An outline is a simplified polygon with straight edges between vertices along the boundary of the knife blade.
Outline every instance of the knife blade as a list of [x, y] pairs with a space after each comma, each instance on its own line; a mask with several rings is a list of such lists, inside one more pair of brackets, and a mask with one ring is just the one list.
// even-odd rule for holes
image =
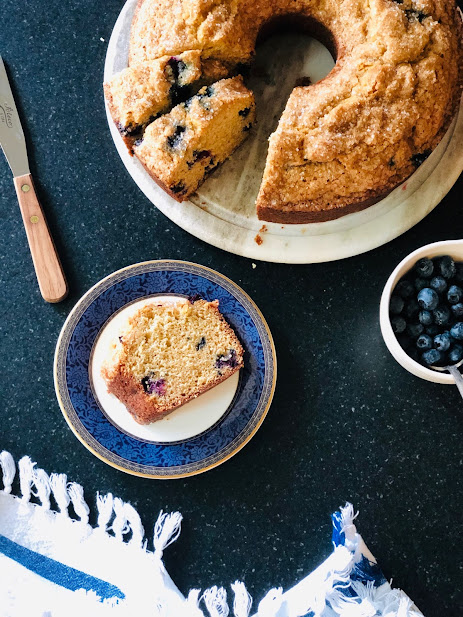
[[29, 167], [25, 139], [17, 110], [11, 90], [3, 61], [0, 55], [0, 143], [14, 176], [21, 176], [29, 173]]
[[37, 197], [32, 177], [30, 173], [25, 139], [19, 116], [9, 82], [3, 60], [0, 55], [0, 144], [9, 164], [13, 174], [13, 179], [32, 258], [39, 286], [43, 298], [48, 302], [58, 302], [66, 297], [68, 289], [60, 261], [54, 244], [41, 206]]

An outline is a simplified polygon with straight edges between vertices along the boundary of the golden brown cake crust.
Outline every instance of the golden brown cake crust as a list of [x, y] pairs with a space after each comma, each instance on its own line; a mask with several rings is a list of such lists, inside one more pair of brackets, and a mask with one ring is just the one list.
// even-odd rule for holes
[[461, 19], [453, 0], [242, 0], [140, 0], [131, 31], [130, 60], [134, 64], [166, 53], [180, 53], [187, 49], [201, 49], [205, 56], [230, 63], [247, 62], [252, 58], [258, 35], [275, 19], [296, 15], [332, 34], [332, 47], [336, 48], [337, 64], [327, 77], [316, 84], [293, 90], [277, 128], [271, 137], [265, 171], [257, 202], [258, 215], [261, 219], [289, 223], [329, 220], [366, 207], [386, 194], [407, 179], [439, 143], [458, 107], [461, 96], [463, 56]]

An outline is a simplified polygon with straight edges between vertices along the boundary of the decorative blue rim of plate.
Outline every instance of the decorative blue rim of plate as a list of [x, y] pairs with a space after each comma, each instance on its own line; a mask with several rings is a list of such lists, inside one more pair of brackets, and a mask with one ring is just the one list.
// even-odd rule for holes
[[[259, 309], [247, 294], [228, 278], [206, 267], [183, 261], [163, 260], [145, 262], [124, 268], [110, 275], [91, 288], [74, 307], [63, 326], [56, 348], [54, 367], [55, 390], [61, 409], [70, 427], [78, 438], [93, 454], [114, 467], [131, 474], [162, 479], [183, 477], [203, 472], [222, 463], [241, 449], [253, 436], [263, 421], [272, 401], [276, 380], [276, 352], [269, 328]], [[124, 306], [136, 300], [158, 293], [166, 293], [190, 296], [197, 294], [208, 300], [218, 299], [221, 312], [236, 332], [245, 350], [245, 363], [232, 407], [221, 420], [205, 432], [189, 440], [170, 444], [146, 442], [121, 431], [102, 412], [94, 396], [89, 370], [93, 347], [100, 331], [110, 318]]]

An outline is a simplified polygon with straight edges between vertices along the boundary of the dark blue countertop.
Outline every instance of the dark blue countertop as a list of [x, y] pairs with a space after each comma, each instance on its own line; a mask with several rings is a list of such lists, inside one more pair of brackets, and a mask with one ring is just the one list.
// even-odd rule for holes
[[[427, 617], [460, 616], [462, 549], [456, 544], [462, 509], [462, 402], [456, 388], [421, 381], [402, 369], [387, 351], [379, 331], [378, 310], [382, 288], [395, 265], [412, 250], [432, 241], [463, 237], [462, 177], [438, 207], [425, 220], [396, 240], [367, 254], [334, 263], [294, 266], [258, 262], [254, 270], [250, 260], [223, 252], [182, 231], [152, 206], [129, 177], [112, 143], [104, 112], [102, 74], [107, 42], [123, 1], [119, 0], [66, 2], [30, 0], [27, 4], [3, 0], [0, 51], [7, 66], [24, 124], [33, 174], [70, 284], [69, 299], [58, 305], [45, 304], [39, 293], [7, 163], [0, 156], [0, 392], [0, 449], [10, 450], [16, 459], [27, 453], [45, 470], [62, 472], [83, 485], [89, 503], [97, 491], [110, 491], [137, 507], [148, 533], [160, 509], [182, 511], [184, 518], [182, 536], [165, 554], [167, 568], [182, 591], [243, 579], [257, 601], [272, 586], [290, 587], [331, 552], [329, 514], [348, 499], [360, 512], [358, 527], [386, 574], [413, 598]], [[273, 333], [279, 359], [279, 375], [274, 401], [265, 423], [249, 444], [229, 462], [205, 474], [183, 480], [160, 482], [125, 475], [93, 457], [73, 436], [59, 409], [53, 386], [53, 354], [58, 334], [71, 307], [90, 286], [118, 268], [141, 261], [161, 258], [183, 259], [212, 267], [237, 282], [259, 305]]]

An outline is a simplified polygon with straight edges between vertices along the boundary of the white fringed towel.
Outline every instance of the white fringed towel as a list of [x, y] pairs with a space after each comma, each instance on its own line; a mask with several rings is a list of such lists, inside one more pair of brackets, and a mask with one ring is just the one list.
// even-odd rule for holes
[[[162, 560], [163, 550], [180, 536], [182, 518], [180, 513], [160, 513], [153, 531], [154, 553], [147, 550], [144, 530], [139, 515], [131, 505], [110, 494], [96, 496], [97, 527], [88, 525], [90, 511], [81, 486], [68, 480], [65, 474], [48, 474], [25, 456], [18, 462], [21, 497], [11, 494], [17, 466], [11, 455], [3, 450], [0, 455], [3, 485], [0, 495], [0, 617], [67, 617], [98, 616], [149, 617], [278, 617], [424, 617], [405, 593], [390, 586], [356, 530], [352, 505], [348, 504], [333, 515], [333, 552], [319, 567], [287, 592], [275, 587], [255, 606], [243, 582], [231, 583], [231, 590], [214, 586], [204, 591], [192, 589], [185, 599], [165, 570]], [[58, 512], [51, 510], [51, 499], [57, 504]], [[70, 504], [77, 518], [69, 516]]]

